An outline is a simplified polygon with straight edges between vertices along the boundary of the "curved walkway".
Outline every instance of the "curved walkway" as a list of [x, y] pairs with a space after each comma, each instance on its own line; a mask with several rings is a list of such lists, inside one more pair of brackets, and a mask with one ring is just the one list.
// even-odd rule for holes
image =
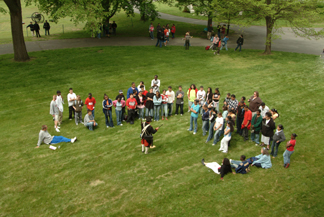
[[[156, 40], [151, 40], [147, 37], [113, 37], [111, 38], [104, 38], [100, 40], [93, 38], [71, 39], [26, 42], [27, 51], [29, 52], [47, 50], [84, 47], [105, 46], [155, 46]], [[273, 40], [272, 49], [274, 51], [280, 51], [302, 53], [319, 55], [322, 54], [324, 43], [324, 39], [316, 40], [310, 40], [296, 36], [287, 28], [283, 28], [283, 32], [282, 39]], [[237, 25], [230, 28], [235, 30], [236, 34], [235, 38], [230, 38], [228, 46], [230, 48], [234, 48], [236, 44], [237, 35], [243, 33], [245, 38], [244, 42], [243, 49], [256, 49], [263, 50], [265, 47], [265, 33], [266, 35], [265, 27], [257, 26], [253, 26], [240, 29]], [[206, 25], [206, 21], [189, 18], [180, 17], [162, 13], [159, 13], [161, 19], [170, 20], [175, 20], [181, 22], [202, 25]], [[211, 44], [208, 40], [200, 38], [193, 38], [191, 42], [191, 46], [206, 46]], [[12, 44], [4, 44], [0, 46], [0, 55], [13, 53], [13, 49]], [[181, 38], [170, 40], [170, 46], [183, 46], [184, 43]]]

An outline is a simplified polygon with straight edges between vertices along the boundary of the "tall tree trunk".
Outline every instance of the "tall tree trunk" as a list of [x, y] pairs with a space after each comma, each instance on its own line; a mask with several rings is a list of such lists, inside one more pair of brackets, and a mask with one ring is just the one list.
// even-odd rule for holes
[[210, 14], [208, 14], [208, 18], [207, 27], [208, 29], [212, 23], [212, 18]]
[[10, 13], [11, 23], [11, 27], [13, 43], [14, 55], [14, 60], [17, 61], [27, 61], [30, 59], [27, 52], [23, 34], [22, 19], [21, 3], [20, 0], [4, 0], [9, 9]]
[[272, 18], [268, 16], [266, 18], [266, 45], [265, 49], [264, 54], [271, 54], [271, 50], [272, 38], [273, 22]]

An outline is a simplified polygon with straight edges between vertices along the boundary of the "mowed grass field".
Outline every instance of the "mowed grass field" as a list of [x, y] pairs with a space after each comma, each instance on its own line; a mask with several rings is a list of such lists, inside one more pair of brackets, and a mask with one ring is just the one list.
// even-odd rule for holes
[[[12, 54], [0, 56], [1, 105], [0, 110], [1, 123], [0, 140], [0, 216], [190, 216], [321, 216], [324, 208], [323, 177], [323, 120], [322, 113], [324, 106], [320, 95], [323, 91], [323, 63], [317, 56], [278, 52], [270, 56], [260, 55], [261, 51], [245, 50], [240, 53], [230, 50], [217, 57], [200, 47], [192, 47], [187, 52], [181, 47], [165, 47], [161, 49], [153, 47], [96, 47], [59, 50], [30, 53], [32, 60], [25, 63], [14, 63]], [[146, 155], [142, 154], [140, 143], [140, 122], [136, 121], [134, 125], [127, 125], [106, 129], [101, 106], [103, 94], [107, 93], [111, 98], [115, 98], [121, 88], [125, 93], [132, 82], [144, 81], [147, 88], [156, 73], [161, 81], [161, 89], [182, 85], [186, 90], [191, 83], [220, 89], [222, 102], [227, 92], [242, 96], [250, 97], [255, 90], [259, 90], [261, 99], [271, 108], [275, 108], [281, 113], [275, 124], [283, 124], [285, 134], [288, 139], [291, 133], [298, 133], [297, 143], [289, 169], [283, 169], [284, 143], [279, 148], [278, 158], [272, 160], [273, 167], [269, 170], [253, 168], [249, 174], [226, 175], [223, 181], [212, 171], [201, 165], [200, 160], [205, 157], [206, 162], [221, 162], [223, 158], [238, 159], [243, 154], [250, 157], [260, 154], [260, 148], [234, 134], [228, 154], [218, 153], [219, 143], [214, 147], [211, 142], [205, 144], [206, 137], [202, 136], [201, 117], [198, 122], [198, 134], [188, 133], [189, 121], [189, 112], [182, 116], [173, 116], [168, 121], [152, 122], [153, 127], [165, 124], [154, 136], [154, 144], [158, 147]], [[97, 100], [95, 115], [99, 126], [93, 131], [89, 131], [82, 125], [76, 126], [73, 121], [68, 121], [68, 108], [66, 102], [60, 134], [54, 130], [49, 108], [52, 95], [61, 89], [64, 100], [70, 87], [84, 100], [90, 91]], [[79, 138], [75, 144], [61, 144], [61, 149], [52, 152], [46, 144], [35, 150], [40, 129], [43, 124], [48, 124], [50, 134]], [[113, 110], [114, 125], [117, 117]]]

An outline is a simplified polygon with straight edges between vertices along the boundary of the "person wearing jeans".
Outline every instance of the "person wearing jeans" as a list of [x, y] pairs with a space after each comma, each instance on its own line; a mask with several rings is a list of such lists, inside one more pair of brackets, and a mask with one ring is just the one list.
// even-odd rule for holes
[[167, 108], [168, 106], [168, 116], [171, 117], [173, 112], [173, 103], [175, 99], [175, 95], [174, 91], [173, 91], [171, 86], [168, 87], [168, 92], [167, 90], [166, 94], [168, 97]]
[[150, 36], [152, 41], [154, 38], [154, 27], [152, 23], [149, 28]]
[[222, 114], [220, 111], [217, 115], [217, 116], [214, 126], [214, 132], [215, 130], [213, 145], [212, 143], [213, 147], [220, 139], [221, 133], [222, 133], [222, 129], [224, 124], [224, 120], [222, 116]]
[[251, 140], [256, 143], [255, 144], [257, 147], [259, 144], [259, 134], [261, 129], [262, 119], [261, 112], [259, 109], [256, 114], [253, 117], [251, 123]]
[[159, 114], [161, 107], [162, 101], [162, 97], [159, 91], [157, 91], [155, 96], [153, 97], [154, 109], [154, 121], [159, 121]]
[[227, 44], [227, 43], [229, 39], [228, 35], [226, 35], [222, 40], [222, 44], [220, 50], [224, 49], [222, 48], [225, 47], [226, 51], [228, 51]]
[[168, 116], [168, 95], [166, 94], [166, 90], [163, 90], [162, 97], [161, 112], [162, 120], [164, 120], [164, 116], [167, 121], [168, 119], [167, 120]]
[[284, 128], [283, 125], [279, 124], [277, 127], [276, 131], [273, 136], [273, 139], [271, 147], [271, 154], [273, 157], [273, 158], [277, 157], [278, 149], [279, 146], [282, 141], [283, 143], [286, 139], [283, 131]]
[[286, 147], [287, 148], [284, 153], [283, 155], [284, 161], [284, 167], [287, 168], [290, 166], [290, 158], [291, 156], [294, 152], [294, 148], [296, 144], [296, 138], [297, 136], [294, 132], [291, 136], [291, 140], [287, 142]]
[[79, 95], [77, 95], [77, 101], [76, 99], [73, 103], [73, 108], [75, 112], [75, 122], [77, 126], [79, 123], [83, 124], [82, 119], [82, 110], [84, 105], [82, 100], [81, 99]]
[[41, 144], [42, 143], [49, 144], [47, 145], [54, 144], [55, 144], [63, 142], [69, 142], [73, 143], [78, 139], [75, 137], [71, 139], [66, 138], [62, 136], [52, 136], [48, 133], [47, 129], [47, 125], [42, 125], [42, 127], [39, 133], [39, 138], [37, 144], [38, 145], [34, 148], [39, 148]]
[[108, 128], [111, 127], [115, 127], [113, 126], [112, 113], [112, 108], [113, 104], [111, 99], [109, 99], [109, 98], [105, 93], [104, 98], [104, 99], [102, 103], [103, 108], [103, 112], [105, 116], [106, 127]]
[[85, 105], [87, 105], [87, 109], [90, 110], [91, 110], [93, 118], [95, 117], [95, 107], [96, 101], [94, 97], [93, 98], [91, 92], [90, 94], [89, 92], [88, 97], [85, 101]]
[[144, 98], [143, 93], [141, 90], [136, 97], [135, 96], [137, 103], [137, 107], [139, 115], [139, 119], [144, 119], [144, 114], [145, 104], [144, 106], [145, 100], [145, 96]]
[[203, 110], [202, 121], [202, 127], [203, 135], [204, 137], [209, 129], [209, 114], [208, 107], [205, 105], [203, 105], [202, 110]]
[[200, 101], [196, 99], [190, 109], [191, 113], [190, 120], [190, 129], [189, 127], [188, 131], [192, 131], [193, 129], [193, 121], [195, 125], [194, 132], [193, 134], [196, 134], [197, 132], [197, 122], [199, 111], [199, 109], [200, 107], [198, 103]]
[[238, 48], [239, 46], [240, 48], [240, 50], [239, 50], [241, 53], [241, 49], [244, 41], [243, 36], [244, 35], [240, 35], [240, 36], [237, 40], [237, 47], [235, 48], [235, 52]]
[[123, 98], [119, 97], [118, 96], [117, 100], [113, 101], [113, 104], [115, 108], [117, 122], [117, 126], [121, 126], [124, 125], [120, 122], [122, 122], [122, 108], [126, 107], [125, 106], [125, 101], [121, 99]]
[[214, 130], [215, 121], [217, 117], [217, 114], [215, 108], [212, 108], [209, 112], [209, 121], [210, 119], [209, 132], [208, 137], [206, 141], [206, 143], [210, 141], [213, 138], [214, 132], [213, 128]]
[[99, 125], [96, 123], [92, 114], [92, 111], [90, 110], [88, 110], [88, 112], [84, 119], [84, 126], [88, 128], [89, 128], [89, 130], [93, 131], [94, 126], [95, 126]]
[[178, 115], [178, 110], [180, 107], [180, 114], [183, 115], [183, 106], [184, 102], [183, 98], [184, 96], [184, 92], [182, 90], [182, 86], [179, 86], [179, 90], [177, 91], [175, 96], [176, 98], [176, 108], [175, 115]]

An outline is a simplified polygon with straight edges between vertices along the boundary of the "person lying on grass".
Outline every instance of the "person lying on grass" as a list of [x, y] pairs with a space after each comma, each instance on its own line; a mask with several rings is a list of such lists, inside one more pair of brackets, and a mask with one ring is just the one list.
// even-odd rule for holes
[[232, 171], [229, 159], [228, 158], [224, 158], [221, 166], [216, 162], [209, 163], [205, 163], [204, 159], [201, 161], [203, 165], [213, 170], [215, 173], [220, 174], [221, 174], [221, 180], [223, 180], [223, 178], [226, 174], [230, 173], [235, 174], [235, 172], [232, 172]]
[[47, 125], [42, 125], [42, 128], [39, 133], [39, 137], [37, 145], [35, 148], [39, 148], [42, 142], [48, 145], [53, 144], [55, 144], [63, 142], [69, 142], [73, 143], [78, 139], [75, 137], [71, 139], [66, 138], [62, 136], [52, 136], [48, 133], [47, 129]]

